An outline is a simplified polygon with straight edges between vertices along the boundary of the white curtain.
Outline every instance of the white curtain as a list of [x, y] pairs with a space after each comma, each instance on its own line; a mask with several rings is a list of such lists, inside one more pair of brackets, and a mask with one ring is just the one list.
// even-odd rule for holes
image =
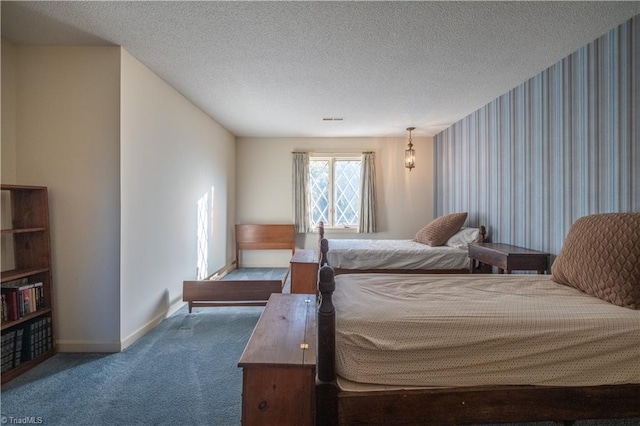
[[364, 152], [362, 155], [361, 171], [360, 216], [358, 233], [373, 233], [377, 231], [376, 222], [376, 207], [375, 156], [373, 152]]
[[304, 152], [293, 152], [293, 172], [292, 176], [293, 182], [293, 198], [294, 218], [295, 228], [297, 233], [306, 233], [309, 229], [309, 214], [308, 191], [307, 191], [309, 179], [309, 154]]

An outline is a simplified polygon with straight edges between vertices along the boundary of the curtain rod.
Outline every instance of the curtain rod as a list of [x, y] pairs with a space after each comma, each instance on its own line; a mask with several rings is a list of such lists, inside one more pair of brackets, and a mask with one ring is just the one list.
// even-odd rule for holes
[[323, 150], [319, 151], [315, 150], [316, 151], [293, 151], [290, 153], [295, 154], [305, 154], [303, 153], [312, 154], [333, 154], [350, 155], [371, 154], [375, 154], [375, 151], [350, 151], [328, 150]]

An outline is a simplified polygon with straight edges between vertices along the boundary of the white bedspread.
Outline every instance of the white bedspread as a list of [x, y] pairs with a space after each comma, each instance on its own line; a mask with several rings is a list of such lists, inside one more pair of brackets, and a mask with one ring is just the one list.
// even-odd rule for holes
[[429, 275], [347, 274], [336, 276], [336, 289], [333, 299], [336, 309], [336, 362], [339, 375], [353, 382], [416, 386], [539, 385], [582, 386], [607, 384], [640, 383], [640, 311], [619, 307], [583, 293], [573, 288], [552, 282], [549, 275]]
[[329, 249], [327, 256], [328, 264], [335, 268], [350, 269], [466, 269], [469, 263], [468, 250], [446, 246], [433, 247], [410, 240], [381, 240], [359, 239], [330, 239], [328, 243]]

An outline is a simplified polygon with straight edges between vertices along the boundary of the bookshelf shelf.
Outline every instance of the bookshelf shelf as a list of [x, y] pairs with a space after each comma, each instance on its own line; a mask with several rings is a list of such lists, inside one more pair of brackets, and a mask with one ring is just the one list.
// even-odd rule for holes
[[17, 320], [5, 322], [2, 323], [1, 329], [3, 330], [8, 329], [14, 326], [25, 322], [43, 315], [46, 314], [51, 313], [51, 308], [46, 308], [25, 315]]
[[30, 228], [10, 229], [3, 229], [1, 230], [2, 234], [14, 234], [21, 233], [42, 232], [46, 232], [48, 228], [38, 227], [36, 228]]
[[45, 273], [49, 272], [49, 267], [42, 267], [40, 268], [16, 269], [7, 271], [3, 271], [1, 274], [2, 278], [2, 282], [12, 281], [27, 277], [41, 273]]
[[53, 319], [51, 255], [49, 227], [48, 192], [45, 186], [3, 185], [1, 187], [2, 215], [2, 244], [3, 270], [0, 274], [2, 294], [1, 338], [2, 338], [1, 380], [2, 385], [55, 354]]

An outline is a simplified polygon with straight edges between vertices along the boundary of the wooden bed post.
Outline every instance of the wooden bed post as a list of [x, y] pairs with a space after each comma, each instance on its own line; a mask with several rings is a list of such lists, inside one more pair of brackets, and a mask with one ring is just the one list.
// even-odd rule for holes
[[319, 238], [318, 242], [319, 256], [319, 266], [321, 267], [328, 264], [327, 258], [328, 246], [328, 240], [324, 238], [324, 224], [321, 220], [318, 224], [318, 230]]
[[319, 290], [321, 295], [320, 302], [318, 309], [318, 380], [325, 382], [331, 382], [336, 379], [335, 364], [335, 308], [332, 302], [332, 294], [335, 289], [334, 272], [330, 266], [324, 266], [320, 269], [319, 276]]
[[483, 225], [482, 224], [479, 228], [479, 236], [477, 240], [477, 242], [486, 242], [486, 232], [487, 234], [486, 227]]
[[328, 264], [327, 258], [328, 246], [328, 240], [324, 238], [325, 233], [324, 230], [324, 225], [323, 221], [320, 221], [317, 226], [319, 237], [318, 243], [319, 253], [319, 263], [320, 267]]
[[329, 247], [328, 246], [328, 240], [324, 238], [320, 241], [320, 265], [321, 267], [327, 265], [328, 265], [327, 255]]
[[335, 310], [332, 300], [332, 294], [335, 290], [334, 271], [330, 266], [324, 266], [320, 269], [318, 287], [320, 294], [320, 303], [318, 308], [317, 323], [318, 328], [317, 357], [316, 404], [316, 425], [320, 426], [329, 425], [337, 425], [337, 416], [338, 412], [335, 361]]

